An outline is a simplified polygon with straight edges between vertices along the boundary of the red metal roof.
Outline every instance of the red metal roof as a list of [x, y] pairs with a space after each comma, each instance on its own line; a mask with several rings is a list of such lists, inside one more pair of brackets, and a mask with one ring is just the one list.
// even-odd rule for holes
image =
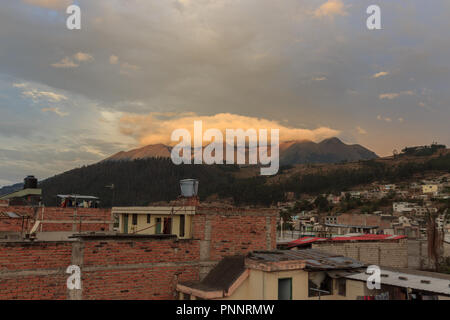
[[392, 235], [378, 234], [380, 235], [374, 234], [364, 234], [366, 235], [348, 236], [342, 236], [330, 238], [312, 237], [303, 237], [288, 243], [288, 247], [294, 247], [299, 245], [303, 245], [319, 241], [369, 241], [392, 240], [396, 240], [406, 238], [406, 236], [402, 235]]

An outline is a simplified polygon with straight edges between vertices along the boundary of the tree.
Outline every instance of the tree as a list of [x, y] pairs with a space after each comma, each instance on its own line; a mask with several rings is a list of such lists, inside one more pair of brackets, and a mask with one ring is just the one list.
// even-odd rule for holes
[[320, 195], [315, 199], [314, 204], [319, 211], [320, 212], [325, 212], [329, 211], [329, 203], [327, 199], [324, 196]]

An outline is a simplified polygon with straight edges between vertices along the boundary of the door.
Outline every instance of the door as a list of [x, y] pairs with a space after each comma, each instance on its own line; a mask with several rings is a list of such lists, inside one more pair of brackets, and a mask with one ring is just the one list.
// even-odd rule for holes
[[292, 300], [292, 278], [285, 278], [283, 279], [278, 279], [278, 300]]
[[180, 215], [180, 221], [179, 226], [180, 230], [179, 231], [179, 235], [180, 237], [184, 237], [185, 235], [185, 215]]
[[172, 234], [172, 218], [164, 218], [164, 222], [163, 231], [164, 234]]

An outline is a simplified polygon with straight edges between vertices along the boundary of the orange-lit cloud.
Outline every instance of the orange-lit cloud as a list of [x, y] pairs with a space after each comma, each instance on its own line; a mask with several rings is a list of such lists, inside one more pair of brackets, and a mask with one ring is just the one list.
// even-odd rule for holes
[[331, 17], [331, 18], [336, 15], [340, 15], [343, 16], [348, 14], [346, 10], [346, 6], [344, 4], [341, 0], [328, 0], [328, 1], [324, 3], [318, 8], [313, 13], [315, 17]]
[[[161, 143], [171, 145], [177, 144], [171, 140], [171, 135], [174, 130], [183, 128], [189, 130], [193, 138], [193, 131], [194, 121], [203, 121], [203, 131], [212, 128], [220, 129], [224, 134], [226, 129], [241, 129], [246, 130], [251, 128], [256, 130], [265, 129], [280, 129], [280, 141], [299, 140], [305, 140], [320, 141], [324, 139], [338, 135], [340, 131], [326, 127], [319, 127], [313, 130], [289, 127], [283, 125], [276, 121], [227, 113], [223, 113], [210, 116], [199, 116], [193, 113], [186, 113], [175, 115], [172, 113], [151, 113], [147, 115], [130, 114], [122, 116], [120, 120], [120, 130], [122, 134], [134, 137], [141, 145], [145, 145]], [[203, 141], [207, 144], [210, 141]]]
[[72, 2], [71, 0], [23, 0], [25, 3], [49, 9], [63, 9], [68, 7]]

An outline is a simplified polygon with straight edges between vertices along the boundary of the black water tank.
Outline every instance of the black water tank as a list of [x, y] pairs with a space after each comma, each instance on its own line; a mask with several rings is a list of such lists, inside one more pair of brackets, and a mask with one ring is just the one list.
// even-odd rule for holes
[[24, 180], [24, 189], [36, 189], [38, 184], [38, 181], [34, 176], [30, 175], [31, 176], [27, 176]]

